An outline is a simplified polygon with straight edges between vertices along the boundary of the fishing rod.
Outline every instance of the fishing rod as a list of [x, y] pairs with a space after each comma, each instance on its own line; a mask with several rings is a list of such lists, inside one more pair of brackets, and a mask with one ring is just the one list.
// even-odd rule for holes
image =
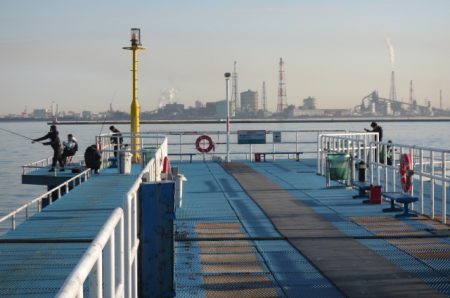
[[[102, 124], [99, 135], [101, 135], [104, 125], [106, 122], [107, 118], [107, 114], [106, 113], [105, 118]], [[113, 95], [111, 101], [110, 105], [112, 105], [113, 102], [117, 92], [117, 90], [115, 90]]]
[[[0, 130], [2, 130], [9, 133], [19, 136], [26, 139], [34, 141], [35, 140], [26, 136], [12, 131], [2, 128], [0, 128]], [[40, 143], [39, 141], [35, 141], [35, 142], [39, 142]]]

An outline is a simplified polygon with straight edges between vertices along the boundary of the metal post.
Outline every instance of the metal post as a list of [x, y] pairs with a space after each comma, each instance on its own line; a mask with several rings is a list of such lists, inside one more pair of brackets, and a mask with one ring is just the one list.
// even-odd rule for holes
[[441, 220], [443, 224], [446, 224], [446, 179], [446, 153], [444, 152], [442, 152], [442, 183], [441, 187], [442, 191], [442, 199], [441, 197], [442, 203], [442, 215], [441, 213], [442, 220]]
[[227, 163], [231, 161], [230, 158], [230, 149], [229, 145], [230, 139], [230, 116], [229, 97], [229, 79], [231, 75], [231, 74], [227, 72], [227, 73], [224, 74], [226, 83], [226, 97], [227, 111], [226, 128], [227, 136], [226, 155], [226, 161]]
[[435, 209], [434, 194], [435, 183], [434, 174], [435, 174], [434, 167], [434, 151], [430, 151], [431, 172], [430, 191], [431, 214], [430, 215], [431, 219], [434, 219], [435, 215], [435, 212], [434, 207]]
[[100, 255], [91, 272], [89, 275], [89, 297], [96, 298], [104, 297], [103, 296], [103, 291], [102, 282], [103, 284], [102, 276], [103, 272], [102, 271], [102, 255]]
[[423, 149], [420, 149], [419, 153], [420, 167], [420, 178], [419, 176], [420, 182], [419, 191], [420, 209], [420, 213], [423, 214], [424, 212], [424, 193], [423, 185], [424, 187], [423, 175], [424, 171], [423, 158]]
[[114, 297], [115, 293], [115, 260], [114, 255], [115, 245], [114, 241], [115, 237], [114, 231], [110, 237], [109, 241], [107, 243], [104, 249], [105, 259], [105, 272], [106, 276], [104, 280], [104, 291], [106, 297]]

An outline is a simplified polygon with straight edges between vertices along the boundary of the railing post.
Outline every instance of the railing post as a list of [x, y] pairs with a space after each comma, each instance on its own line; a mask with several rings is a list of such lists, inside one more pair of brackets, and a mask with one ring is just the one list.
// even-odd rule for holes
[[369, 164], [370, 174], [370, 183], [373, 184], [374, 182], [374, 171], [373, 166], [374, 168], [373, 156], [374, 156], [372, 148], [372, 143], [369, 143], [370, 148], [369, 149], [369, 163], [365, 163], [368, 164]]
[[424, 214], [424, 186], [423, 175], [424, 171], [423, 158], [423, 149], [420, 149], [419, 154], [420, 168], [419, 187], [419, 191], [420, 209], [420, 213], [423, 214]]
[[124, 217], [124, 248], [125, 253], [124, 258], [124, 276], [125, 280], [124, 287], [125, 297], [130, 298], [131, 296], [131, 238], [131, 210], [130, 201], [127, 195], [125, 196]]
[[100, 255], [91, 272], [89, 275], [89, 297], [92, 298], [99, 298], [103, 297], [103, 284], [102, 259], [102, 255]]
[[382, 166], [384, 173], [384, 185], [385, 191], [389, 191], [388, 168], [388, 164], [387, 160], [388, 150], [387, 144], [384, 144], [382, 145], [384, 153], [383, 160], [383, 168]]
[[120, 286], [120, 292], [116, 293], [119, 297], [123, 297], [124, 293], [124, 287], [123, 289], [124, 283], [124, 217], [121, 217], [118, 227], [117, 226], [115, 230], [116, 234], [115, 261], [116, 266], [117, 270], [116, 275], [116, 284]]
[[115, 244], [115, 233], [113, 232], [110, 237], [104, 249], [105, 263], [104, 261], [105, 271], [106, 275], [104, 281], [104, 287], [105, 297], [110, 297], [114, 298], [115, 294], [115, 258], [114, 254]]
[[443, 224], [446, 224], [447, 220], [446, 219], [446, 176], [446, 154], [443, 150], [442, 155], [442, 183], [441, 190], [442, 188], [442, 199], [441, 197], [442, 203], [442, 218], [441, 220]]
[[395, 193], [396, 189], [396, 155], [396, 149], [394, 145], [392, 145], [392, 168], [392, 189]]
[[322, 137], [319, 133], [317, 136], [317, 145], [318, 143], [317, 150], [317, 160], [318, 158], [317, 167], [317, 173], [321, 175], [322, 173], [322, 158], [323, 152], [322, 148], [323, 136]]
[[434, 219], [435, 215], [435, 206], [434, 195], [435, 181], [434, 174], [435, 176], [434, 163], [434, 153], [431, 149], [430, 154], [431, 170], [430, 193], [430, 201], [431, 207], [430, 205], [431, 211], [430, 209], [431, 214], [430, 215], [431, 219]]

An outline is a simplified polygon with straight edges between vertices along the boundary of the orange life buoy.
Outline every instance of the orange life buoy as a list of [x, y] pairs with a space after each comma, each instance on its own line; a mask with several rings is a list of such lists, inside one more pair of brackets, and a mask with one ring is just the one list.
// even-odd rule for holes
[[414, 172], [412, 169], [411, 155], [409, 154], [403, 154], [401, 155], [400, 164], [400, 181], [404, 192], [410, 192], [412, 188], [413, 178]]
[[[198, 137], [195, 143], [195, 146], [198, 151], [202, 153], [207, 153], [215, 149], [214, 143], [211, 138], [207, 135], [203, 135], [199, 137]], [[205, 142], [201, 142], [204, 141], [208, 142], [208, 146], [206, 147], [200, 146]]]

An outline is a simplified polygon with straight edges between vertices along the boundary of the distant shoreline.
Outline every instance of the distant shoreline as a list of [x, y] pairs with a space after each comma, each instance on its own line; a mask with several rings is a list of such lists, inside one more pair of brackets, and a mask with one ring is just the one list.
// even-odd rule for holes
[[[287, 119], [230, 119], [230, 123], [321, 123], [354, 122], [369, 122], [374, 121], [382, 123], [383, 122], [450, 122], [450, 117], [337, 117], [333, 118], [333, 117], [322, 118], [316, 117], [318, 118], [309, 118], [297, 119], [299, 118]], [[212, 119], [190, 120], [177, 120], [169, 119], [167, 120], [141, 120], [140, 124], [212, 124], [225, 123], [227, 119]], [[99, 120], [73, 121], [74, 120], [66, 121], [63, 120], [56, 123], [58, 125], [96, 125], [101, 124], [105, 125], [114, 124], [129, 124], [130, 120], [111, 120], [103, 121]], [[0, 119], [0, 122], [45, 122], [48, 124], [55, 124], [47, 120], [29, 119]]]
[[[450, 117], [339, 117], [335, 118], [315, 118], [293, 119], [230, 119], [230, 124], [237, 123], [250, 123], [305, 123], [320, 123], [353, 122], [369, 122], [374, 121], [382, 123], [383, 122], [450, 122]], [[141, 120], [139, 124], [213, 124], [226, 123], [226, 119], [204, 119], [200, 120]], [[70, 125], [93, 124], [129, 124], [130, 121], [117, 120], [119, 121], [75, 121], [59, 122], [58, 125], [72, 124]]]

